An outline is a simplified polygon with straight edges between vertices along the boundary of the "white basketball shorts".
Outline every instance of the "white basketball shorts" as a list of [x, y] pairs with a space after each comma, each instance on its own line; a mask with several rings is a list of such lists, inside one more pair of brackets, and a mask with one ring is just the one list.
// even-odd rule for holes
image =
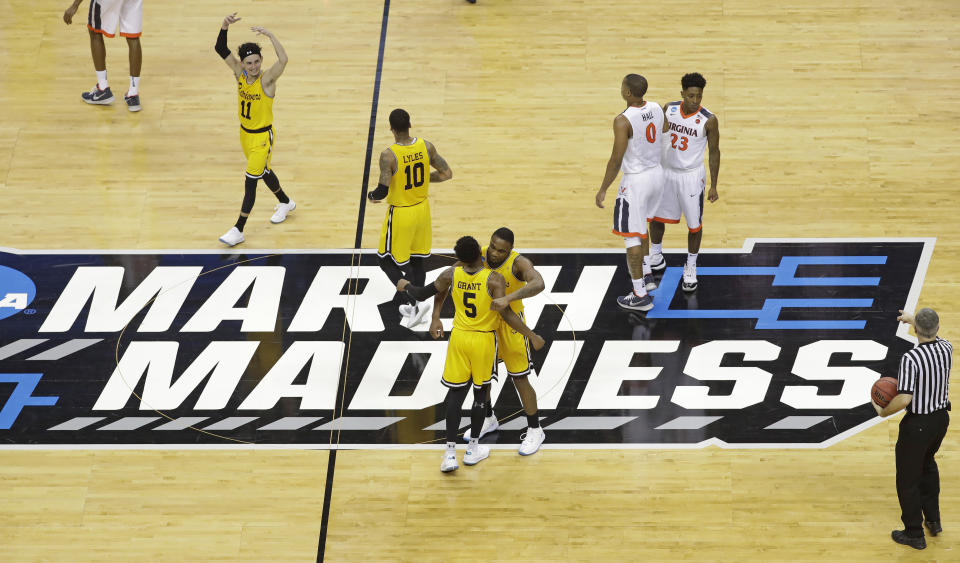
[[623, 175], [614, 208], [613, 233], [625, 237], [647, 238], [647, 222], [653, 217], [663, 190], [663, 170], [659, 165], [637, 173]]
[[119, 27], [119, 32], [122, 37], [133, 38], [139, 37], [142, 32], [142, 0], [91, 0], [89, 9], [87, 26], [89, 30], [111, 38], [115, 36]]
[[663, 194], [652, 220], [662, 223], [678, 223], [682, 213], [690, 232], [698, 232], [702, 227], [702, 218], [704, 202], [705, 174], [705, 169], [702, 165], [699, 169], [683, 170], [664, 168], [664, 185]]

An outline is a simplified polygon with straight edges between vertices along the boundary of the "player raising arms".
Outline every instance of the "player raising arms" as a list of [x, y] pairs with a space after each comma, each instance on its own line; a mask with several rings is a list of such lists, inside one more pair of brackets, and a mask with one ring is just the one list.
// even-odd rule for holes
[[282, 223], [297, 204], [287, 196], [281, 188], [279, 180], [270, 167], [275, 136], [272, 111], [277, 81], [282, 74], [288, 61], [286, 52], [274, 34], [261, 27], [251, 27], [251, 30], [270, 39], [279, 60], [263, 72], [261, 49], [257, 43], [244, 43], [239, 46], [237, 57], [232, 54], [227, 45], [227, 31], [229, 26], [241, 19], [234, 13], [224, 18], [215, 49], [235, 75], [238, 88], [241, 145], [248, 162], [245, 173], [244, 196], [238, 221], [218, 240], [231, 247], [245, 241], [243, 229], [255, 202], [257, 183], [261, 177], [278, 200], [270, 222]]

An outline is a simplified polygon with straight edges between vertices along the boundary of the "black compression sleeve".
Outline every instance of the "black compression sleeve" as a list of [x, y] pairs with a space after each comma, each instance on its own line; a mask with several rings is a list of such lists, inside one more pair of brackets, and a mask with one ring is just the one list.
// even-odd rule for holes
[[377, 188], [374, 191], [368, 192], [368, 198], [372, 200], [381, 200], [385, 198], [388, 194], [389, 186], [382, 184], [378, 184]]
[[425, 287], [419, 287], [411, 285], [406, 288], [407, 293], [419, 301], [423, 301], [437, 294], [438, 290], [433, 282]]
[[221, 27], [217, 40], [215, 47], [215, 51], [222, 57], [220, 58], [226, 59], [230, 55], [230, 51], [227, 45], [227, 29], [222, 29]]

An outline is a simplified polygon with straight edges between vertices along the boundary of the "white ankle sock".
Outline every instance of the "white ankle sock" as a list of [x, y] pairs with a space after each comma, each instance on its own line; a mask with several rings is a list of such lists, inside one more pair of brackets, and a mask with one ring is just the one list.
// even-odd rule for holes
[[695, 266], [696, 264], [698, 254], [692, 254], [688, 253], [687, 264], [691, 266]]
[[637, 296], [642, 297], [647, 293], [645, 284], [643, 278], [638, 280], [632, 280], [634, 292]]
[[130, 96], [138, 95], [138, 89], [140, 77], [136, 77], [130, 76], [130, 84], [129, 89], [127, 95]]
[[101, 90], [105, 90], [108, 86], [107, 75], [107, 71], [105, 70], [103, 71], [95, 71], [96, 75], [98, 88]]
[[661, 255], [662, 253], [662, 243], [660, 244], [651, 243], [651, 255]]

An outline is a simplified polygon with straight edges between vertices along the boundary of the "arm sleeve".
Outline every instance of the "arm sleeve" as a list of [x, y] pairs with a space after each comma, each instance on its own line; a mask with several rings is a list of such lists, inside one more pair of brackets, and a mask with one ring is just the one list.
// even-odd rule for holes
[[220, 58], [226, 59], [230, 55], [230, 51], [227, 45], [227, 30], [221, 28], [216, 43], [215, 47], [215, 51], [222, 57]]
[[906, 354], [904, 355], [901, 360], [898, 376], [898, 393], [914, 394], [916, 382], [916, 367]]
[[381, 200], [385, 198], [388, 194], [389, 186], [383, 184], [379, 184], [375, 190], [368, 192], [368, 198], [372, 200]]
[[407, 293], [419, 301], [423, 301], [439, 293], [434, 282], [424, 287], [409, 286], [405, 289]]

